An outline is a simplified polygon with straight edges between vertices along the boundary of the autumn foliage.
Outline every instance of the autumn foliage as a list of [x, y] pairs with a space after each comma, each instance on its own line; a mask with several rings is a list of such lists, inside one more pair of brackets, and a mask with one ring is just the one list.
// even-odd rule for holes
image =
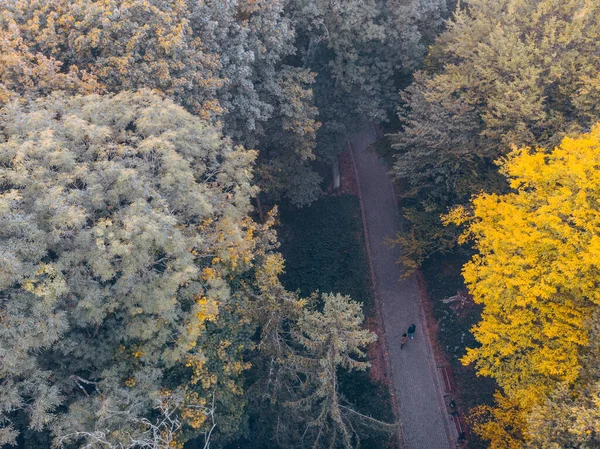
[[472, 210], [458, 209], [446, 216], [446, 220], [468, 225], [462, 239], [472, 239], [478, 252], [463, 269], [464, 278], [476, 302], [485, 305], [481, 320], [472, 330], [480, 346], [469, 350], [462, 362], [475, 364], [479, 374], [493, 377], [510, 400], [522, 410], [528, 410], [539, 404], [554, 391], [559, 383], [573, 385], [579, 381], [590, 339], [590, 320], [600, 304], [600, 294], [597, 289], [600, 263], [600, 214], [598, 203], [600, 196], [600, 125], [596, 125], [590, 133], [566, 139], [552, 151], [526, 148], [514, 151], [500, 162], [502, 173], [508, 178], [512, 192], [505, 194], [481, 194], [472, 199]]

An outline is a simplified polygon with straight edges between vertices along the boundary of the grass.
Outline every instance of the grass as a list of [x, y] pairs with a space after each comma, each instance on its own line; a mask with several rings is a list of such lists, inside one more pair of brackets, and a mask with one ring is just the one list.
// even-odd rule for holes
[[[281, 218], [280, 239], [282, 243], [281, 249], [286, 261], [286, 271], [281, 280], [288, 290], [299, 290], [302, 295], [308, 295], [317, 290], [324, 293], [337, 292], [348, 295], [361, 303], [366, 317], [374, 317], [376, 313], [365, 246], [359, 201], [356, 197], [349, 195], [324, 197], [309, 207], [301, 209], [282, 209]], [[340, 391], [360, 412], [386, 422], [393, 422], [391, 400], [386, 386], [372, 381], [364, 371], [340, 374]], [[382, 449], [394, 447], [393, 437], [375, 431], [366, 431], [360, 443], [362, 449]]]
[[349, 295], [355, 300], [362, 303], [366, 316], [374, 316], [375, 312], [364, 241], [361, 215], [358, 199], [349, 195], [323, 197], [310, 207], [292, 210], [282, 210], [281, 215], [282, 226], [280, 230], [282, 245], [281, 249], [286, 261], [286, 266], [282, 281], [288, 290], [299, 290], [301, 294], [307, 296], [313, 292], [318, 291], [325, 293], [335, 292]]

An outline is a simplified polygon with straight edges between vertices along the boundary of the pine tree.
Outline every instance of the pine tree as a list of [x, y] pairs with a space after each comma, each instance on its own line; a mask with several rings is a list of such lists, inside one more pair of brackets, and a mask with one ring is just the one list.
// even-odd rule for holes
[[323, 294], [320, 298], [322, 302], [322, 311], [306, 308], [298, 320], [293, 333], [293, 340], [303, 349], [290, 355], [287, 361], [296, 373], [296, 396], [286, 404], [296, 423], [308, 438], [311, 447], [342, 447], [348, 449], [358, 447], [360, 443], [360, 436], [357, 429], [361, 424], [389, 432], [394, 426], [361, 414], [339, 393], [338, 370], [342, 369], [348, 371], [365, 370], [371, 365], [363, 360], [365, 356], [363, 348], [376, 340], [376, 335], [362, 327], [363, 316], [360, 304], [341, 294]]

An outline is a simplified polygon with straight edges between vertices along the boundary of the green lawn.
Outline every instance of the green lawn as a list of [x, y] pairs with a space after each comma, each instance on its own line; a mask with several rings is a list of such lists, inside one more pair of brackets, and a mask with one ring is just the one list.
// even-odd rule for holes
[[282, 210], [280, 236], [282, 243], [281, 249], [286, 261], [286, 266], [282, 281], [288, 290], [299, 290], [303, 296], [318, 290], [325, 293], [337, 292], [349, 295], [364, 305], [365, 315], [372, 316], [374, 311], [368, 265], [365, 252], [362, 222], [359, 203], [356, 197], [349, 195], [322, 198], [310, 207], [291, 210]]

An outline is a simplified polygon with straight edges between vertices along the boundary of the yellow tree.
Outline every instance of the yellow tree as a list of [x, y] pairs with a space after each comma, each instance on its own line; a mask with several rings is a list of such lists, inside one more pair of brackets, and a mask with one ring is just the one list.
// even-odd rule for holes
[[514, 151], [501, 161], [501, 171], [509, 180], [513, 192], [505, 195], [481, 194], [472, 199], [472, 212], [456, 210], [444, 218], [449, 222], [468, 222], [468, 229], [463, 238], [473, 238], [478, 253], [463, 269], [463, 275], [476, 302], [484, 304], [481, 322], [472, 329], [480, 347], [469, 349], [463, 363], [474, 362], [479, 374], [494, 377], [507, 396], [525, 410], [538, 403], [561, 382], [572, 383], [578, 378], [581, 366], [580, 353], [589, 343], [587, 319], [600, 303], [598, 284], [600, 268], [600, 123], [589, 133], [576, 138], [566, 138], [551, 152], [526, 148]]
[[494, 396], [495, 400], [495, 406], [485, 405], [481, 405], [471, 410], [469, 418], [475, 432], [484, 439], [490, 441], [489, 449], [523, 449], [523, 444], [524, 432], [527, 426], [526, 425], [525, 417], [518, 405], [497, 391]]

